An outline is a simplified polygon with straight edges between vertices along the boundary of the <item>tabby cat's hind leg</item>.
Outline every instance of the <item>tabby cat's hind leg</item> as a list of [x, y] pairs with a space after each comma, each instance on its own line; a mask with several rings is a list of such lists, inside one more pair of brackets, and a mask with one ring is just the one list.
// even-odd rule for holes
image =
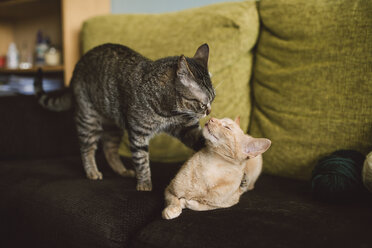
[[116, 131], [115, 128], [109, 128], [107, 131], [105, 126], [104, 128], [103, 141], [103, 150], [107, 161], [111, 168], [117, 173], [122, 176], [127, 177], [135, 177], [135, 172], [132, 170], [126, 168], [123, 164], [118, 153], [118, 151], [123, 132], [118, 129]]
[[97, 148], [97, 144], [100, 138], [102, 128], [99, 116], [93, 111], [89, 109], [85, 111], [77, 111], [75, 117], [76, 124], [77, 128], [77, 132], [79, 141], [82, 160], [85, 171], [88, 178], [94, 180], [102, 180], [102, 173], [98, 170], [95, 159], [95, 152]]

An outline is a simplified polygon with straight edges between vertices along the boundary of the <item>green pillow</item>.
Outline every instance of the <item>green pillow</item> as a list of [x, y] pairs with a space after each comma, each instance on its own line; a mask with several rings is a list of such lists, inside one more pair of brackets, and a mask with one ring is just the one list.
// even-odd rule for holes
[[253, 90], [255, 100], [250, 131], [253, 136], [266, 137], [272, 140], [272, 146], [264, 155], [264, 170], [272, 174], [301, 179], [309, 179], [312, 169], [320, 158], [338, 149], [353, 149], [366, 153], [372, 149], [372, 31], [372, 1], [327, 1], [311, 0], [307, 1], [295, 0], [262, 0], [258, 7], [261, 20], [260, 38], [258, 42], [254, 69]]
[[[84, 23], [82, 33], [82, 42], [83, 52], [103, 43], [109, 42], [123, 44], [152, 59], [156, 59], [167, 56], [182, 55], [192, 57], [199, 46], [207, 42], [210, 48], [209, 69], [212, 74], [212, 82], [216, 89], [216, 97], [212, 105], [212, 116], [219, 118], [241, 116], [241, 127], [247, 130], [251, 109], [249, 83], [252, 64], [252, 49], [257, 39], [259, 27], [258, 14], [254, 2], [243, 1], [218, 4], [171, 13], [159, 14], [133, 14], [100, 16], [90, 19]], [[186, 160], [193, 152], [177, 140], [165, 134], [161, 134], [151, 140], [150, 145], [150, 159], [154, 161], [171, 162]], [[125, 136], [119, 151], [121, 155], [130, 156], [127, 137]]]

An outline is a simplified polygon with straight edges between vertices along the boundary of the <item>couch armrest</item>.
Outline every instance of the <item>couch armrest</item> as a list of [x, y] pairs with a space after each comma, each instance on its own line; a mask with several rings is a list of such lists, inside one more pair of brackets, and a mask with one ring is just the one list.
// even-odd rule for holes
[[6, 97], [0, 97], [0, 160], [39, 158], [76, 155], [79, 154], [78, 143], [75, 129], [73, 121], [73, 115], [72, 111], [62, 112], [53, 112], [43, 109], [37, 102], [34, 96], [10, 96]]

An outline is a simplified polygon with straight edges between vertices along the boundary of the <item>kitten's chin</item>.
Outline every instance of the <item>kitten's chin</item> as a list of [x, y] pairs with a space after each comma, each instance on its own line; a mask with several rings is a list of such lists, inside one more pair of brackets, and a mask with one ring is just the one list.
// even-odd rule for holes
[[203, 129], [203, 135], [205, 139], [213, 144], [216, 144], [218, 140], [217, 137], [216, 137], [212, 134], [207, 126], [206, 125]]

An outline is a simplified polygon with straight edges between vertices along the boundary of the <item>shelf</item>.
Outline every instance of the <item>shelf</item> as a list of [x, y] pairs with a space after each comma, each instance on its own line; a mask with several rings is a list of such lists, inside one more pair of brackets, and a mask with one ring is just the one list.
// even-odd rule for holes
[[[29, 69], [16, 69], [0, 68], [0, 73], [13, 74], [33, 73], [37, 72], [38, 68], [40, 68], [40, 67], [33, 67]], [[49, 73], [63, 72], [64, 70], [64, 66], [62, 65], [58, 66], [41, 66], [42, 71], [43, 69], [43, 72], [51, 72]]]
[[[109, 14], [111, 9], [111, 0], [0, 0], [0, 56], [6, 55], [11, 42], [15, 42], [19, 50], [26, 50], [26, 55], [35, 51], [35, 44], [38, 30], [42, 30], [44, 36], [49, 36], [52, 44], [60, 50], [64, 65], [57, 67], [47, 67], [43, 68], [45, 72], [59, 77], [63, 77], [67, 86], [73, 73], [74, 67], [80, 57], [80, 32], [83, 22], [89, 18], [99, 15]], [[0, 68], [0, 75], [18, 74], [31, 76], [36, 73], [36, 68], [25, 70], [11, 70], [4, 68]]]
[[13, 19], [22, 18], [36, 16], [47, 13], [52, 9], [58, 8], [60, 5], [60, 1], [58, 0], [5, 0], [0, 0], [0, 18], [9, 18]]

